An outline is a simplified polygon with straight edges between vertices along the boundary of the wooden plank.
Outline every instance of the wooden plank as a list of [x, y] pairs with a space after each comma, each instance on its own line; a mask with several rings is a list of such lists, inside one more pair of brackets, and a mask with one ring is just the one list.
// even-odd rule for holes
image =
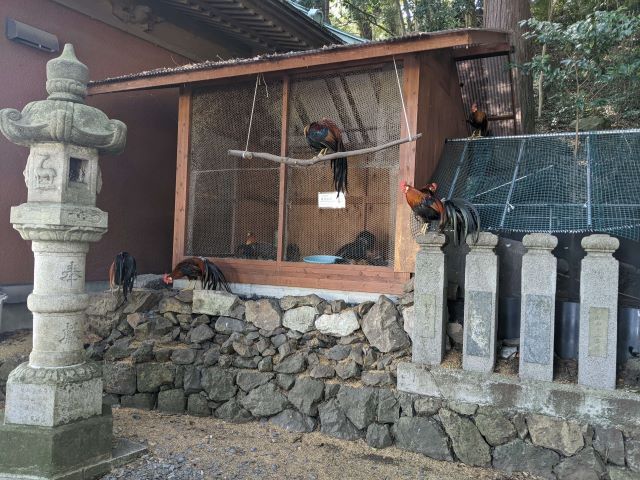
[[265, 58], [222, 65], [216, 68], [210, 69], [171, 72], [125, 79], [108, 83], [89, 86], [89, 95], [95, 95], [114, 92], [178, 86], [182, 84], [277, 71], [305, 69], [323, 65], [337, 65], [344, 62], [351, 62], [366, 58], [367, 59], [392, 56], [480, 43], [503, 43], [508, 40], [508, 33], [500, 31], [466, 29], [444, 32], [436, 32], [418, 37], [399, 39], [387, 42], [381, 42], [321, 50], [272, 58]]
[[178, 124], [177, 147], [176, 176], [174, 219], [173, 248], [173, 265], [177, 264], [185, 255], [186, 218], [187, 210], [188, 176], [190, 144], [191, 111], [192, 103], [191, 88], [183, 86], [180, 90], [178, 105]]
[[506, 55], [511, 51], [512, 47], [507, 41], [503, 43], [501, 43], [490, 45], [480, 45], [468, 46], [464, 48], [457, 48], [453, 49], [453, 55], [456, 61], [462, 61], [497, 56]]
[[[284, 164], [280, 164], [280, 177], [278, 207], [278, 226], [277, 249], [277, 262], [282, 262], [283, 257], [285, 250], [284, 242], [286, 223], [286, 195], [287, 173], [287, 166]], [[288, 152], [289, 95], [290, 89], [290, 84], [289, 77], [285, 75], [282, 80], [282, 86], [283, 90], [282, 95], [281, 132], [281, 136], [280, 155], [286, 156]]]
[[[413, 270], [415, 262], [412, 263], [411, 253], [415, 244], [411, 231], [410, 224], [412, 213], [406, 202], [404, 194], [397, 185], [397, 198], [395, 232], [394, 261], [394, 271], [399, 272], [409, 272]], [[401, 129], [400, 136], [405, 137], [411, 134], [417, 133], [418, 123], [419, 94], [420, 84], [420, 57], [414, 54], [403, 57], [403, 68], [402, 89], [408, 117], [409, 131], [403, 112], [401, 112]], [[411, 184], [415, 181], [415, 166], [417, 159], [417, 149], [421, 149], [427, 138], [423, 137], [417, 141], [401, 145], [399, 151], [399, 166], [398, 183], [404, 180]]]
[[395, 272], [390, 268], [354, 265], [316, 265], [294, 262], [284, 262], [223, 258], [210, 258], [223, 271], [228, 281], [236, 283], [287, 286], [307, 288], [318, 288], [342, 291], [355, 291], [397, 295], [402, 294], [404, 285], [409, 277], [409, 273]]

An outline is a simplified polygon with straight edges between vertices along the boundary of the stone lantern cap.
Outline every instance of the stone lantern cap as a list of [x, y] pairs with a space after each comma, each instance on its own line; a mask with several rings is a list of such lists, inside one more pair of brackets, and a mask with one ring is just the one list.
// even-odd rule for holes
[[88, 68], [76, 58], [73, 45], [66, 44], [60, 57], [51, 60], [46, 64], [47, 79], [46, 86], [49, 97], [45, 100], [31, 102], [20, 112], [14, 109], [0, 109], [0, 130], [11, 142], [25, 146], [32, 146], [39, 143], [58, 142], [97, 149], [100, 154], [108, 153], [115, 154], [121, 153], [124, 148], [126, 140], [126, 125], [118, 120], [111, 120], [101, 111], [85, 104], [85, 99], [89, 77]]

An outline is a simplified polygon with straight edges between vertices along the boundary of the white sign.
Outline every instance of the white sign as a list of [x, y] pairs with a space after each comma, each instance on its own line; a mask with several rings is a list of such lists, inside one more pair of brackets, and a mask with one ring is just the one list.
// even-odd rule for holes
[[318, 208], [330, 208], [335, 209], [346, 208], [346, 201], [344, 193], [342, 191], [338, 196], [338, 193], [334, 191], [335, 192], [318, 192]]

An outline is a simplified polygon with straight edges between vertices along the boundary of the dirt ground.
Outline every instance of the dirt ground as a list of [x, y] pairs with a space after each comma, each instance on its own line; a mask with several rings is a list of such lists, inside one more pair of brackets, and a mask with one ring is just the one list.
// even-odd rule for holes
[[28, 356], [32, 347], [32, 330], [20, 330], [15, 332], [9, 332], [0, 334], [0, 363], [8, 359], [12, 359], [23, 356]]
[[432, 460], [422, 455], [391, 448], [377, 450], [370, 447], [362, 440], [352, 442], [335, 439], [316, 432], [309, 434], [289, 433], [267, 422], [252, 422], [245, 424], [232, 424], [210, 417], [204, 418], [119, 408], [114, 410], [114, 434], [148, 445], [149, 454], [107, 475], [103, 480], [168, 478], [183, 479], [314, 479], [318, 480], [355, 479], [491, 480], [515, 480], [536, 479], [537, 477], [525, 474], [508, 475], [491, 470]]
[[[354, 442], [335, 439], [316, 432], [305, 434], [289, 433], [267, 422], [252, 422], [245, 424], [234, 424], [210, 417], [201, 418], [184, 415], [174, 415], [122, 408], [113, 408], [114, 436], [132, 439], [147, 446], [150, 452], [134, 462], [113, 471], [104, 480], [124, 479], [128, 480], [255, 479], [355, 480], [359, 479], [484, 480], [531, 480], [537, 477], [525, 474], [509, 475], [486, 469], [438, 461], [393, 447], [380, 450], [373, 449], [362, 440]], [[31, 348], [32, 336], [29, 330], [0, 335], [0, 363], [8, 359], [26, 361]], [[0, 408], [4, 407], [1, 395]]]

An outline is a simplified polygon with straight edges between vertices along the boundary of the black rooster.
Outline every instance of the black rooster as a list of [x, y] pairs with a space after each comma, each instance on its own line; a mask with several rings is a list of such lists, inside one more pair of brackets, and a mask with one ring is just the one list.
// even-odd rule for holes
[[202, 257], [192, 257], [178, 263], [170, 274], [164, 274], [163, 281], [167, 284], [171, 284], [175, 279], [186, 278], [191, 280], [200, 279], [202, 288], [211, 290], [215, 290], [219, 289], [231, 292], [230, 288], [222, 271], [213, 263], [206, 258]]
[[126, 302], [128, 294], [132, 292], [134, 284], [137, 274], [135, 258], [127, 252], [124, 251], [117, 254], [109, 269], [109, 280], [110, 288], [113, 292], [119, 286]]
[[[323, 118], [304, 127], [304, 134], [309, 145], [321, 155], [324, 155], [329, 150], [336, 153], [345, 151], [341, 131], [335, 123], [329, 119]], [[331, 166], [333, 174], [333, 184], [334, 188], [338, 193], [347, 191], [347, 179], [348, 173], [347, 158], [331, 159]]]
[[343, 246], [336, 252], [336, 256], [342, 257], [344, 260], [337, 263], [346, 263], [346, 260], [357, 261], [365, 260], [369, 258], [372, 250], [375, 244], [375, 236], [370, 232], [366, 230], [362, 230], [356, 237], [354, 241]]

